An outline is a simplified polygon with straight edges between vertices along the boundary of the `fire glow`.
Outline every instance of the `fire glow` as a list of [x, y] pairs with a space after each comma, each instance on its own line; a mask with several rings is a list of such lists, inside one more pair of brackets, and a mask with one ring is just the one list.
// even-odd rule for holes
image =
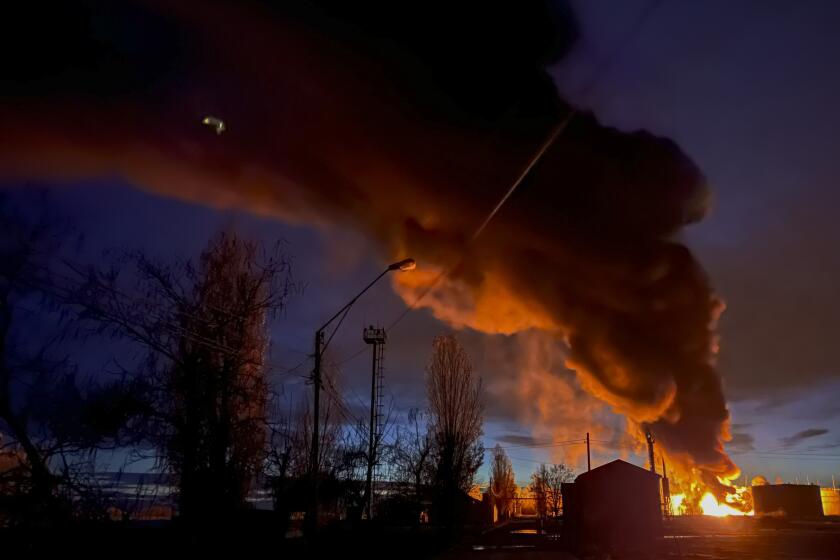
[[710, 493], [706, 493], [700, 501], [700, 508], [704, 516], [705, 515], [719, 517], [732, 516], [742, 516], [753, 515], [753, 511], [745, 512], [739, 510], [726, 503], [719, 503], [715, 497]]
[[735, 516], [753, 516], [755, 511], [751, 508], [747, 511], [738, 508], [739, 505], [746, 506], [749, 502], [749, 488], [745, 487], [735, 487], [735, 493], [730, 496], [737, 502], [719, 502], [717, 498], [710, 492], [705, 492], [697, 505], [698, 511], [692, 508], [684, 493], [675, 494], [671, 495], [671, 510], [673, 515], [686, 515], [694, 513], [699, 513], [706, 516], [720, 517]]

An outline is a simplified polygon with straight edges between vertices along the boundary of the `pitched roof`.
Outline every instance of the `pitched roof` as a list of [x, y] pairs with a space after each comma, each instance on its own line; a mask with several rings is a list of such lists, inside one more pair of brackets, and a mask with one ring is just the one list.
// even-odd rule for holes
[[659, 478], [660, 475], [653, 473], [648, 470], [619, 459], [610, 462], [583, 473], [576, 478], [575, 482], [597, 479], [606, 476], [612, 477], [617, 476], [646, 476]]

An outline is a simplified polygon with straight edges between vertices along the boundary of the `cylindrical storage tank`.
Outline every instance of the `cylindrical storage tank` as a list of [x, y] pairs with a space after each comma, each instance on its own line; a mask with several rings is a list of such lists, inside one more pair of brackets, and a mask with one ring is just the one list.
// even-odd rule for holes
[[773, 515], [794, 518], [811, 518], [823, 516], [822, 498], [819, 485], [776, 484], [755, 486], [751, 488], [756, 515]]

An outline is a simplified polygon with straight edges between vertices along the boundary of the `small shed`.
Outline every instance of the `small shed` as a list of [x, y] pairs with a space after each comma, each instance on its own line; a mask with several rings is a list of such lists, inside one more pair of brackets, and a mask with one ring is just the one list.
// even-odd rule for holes
[[564, 535], [570, 547], [576, 550], [600, 549], [605, 550], [625, 550], [648, 551], [663, 533], [659, 486], [661, 481], [659, 475], [621, 460], [616, 460], [578, 476], [574, 483], [567, 483], [562, 485]]
[[793, 518], [816, 518], [824, 516], [820, 487], [815, 485], [789, 484], [756, 485], [751, 488], [756, 515], [775, 515]]

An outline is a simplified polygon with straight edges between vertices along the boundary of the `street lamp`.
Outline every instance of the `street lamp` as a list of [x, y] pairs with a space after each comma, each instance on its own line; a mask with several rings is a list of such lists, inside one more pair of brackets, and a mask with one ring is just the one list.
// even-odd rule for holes
[[393, 263], [388, 267], [388, 271], [398, 270], [403, 271], [410, 271], [416, 269], [416, 261], [411, 258], [407, 258], [400, 261]]
[[327, 327], [340, 316], [348, 311], [351, 306], [368, 290], [390, 271], [410, 271], [416, 268], [416, 261], [410, 257], [391, 264], [366, 286], [344, 306], [324, 323], [315, 333], [315, 345], [313, 379], [314, 391], [313, 424], [312, 445], [310, 461], [310, 468], [312, 479], [312, 491], [311, 520], [307, 518], [307, 523], [313, 531], [317, 526], [318, 508], [318, 483], [320, 403], [321, 375], [321, 358], [333, 336], [324, 343], [324, 333]]

